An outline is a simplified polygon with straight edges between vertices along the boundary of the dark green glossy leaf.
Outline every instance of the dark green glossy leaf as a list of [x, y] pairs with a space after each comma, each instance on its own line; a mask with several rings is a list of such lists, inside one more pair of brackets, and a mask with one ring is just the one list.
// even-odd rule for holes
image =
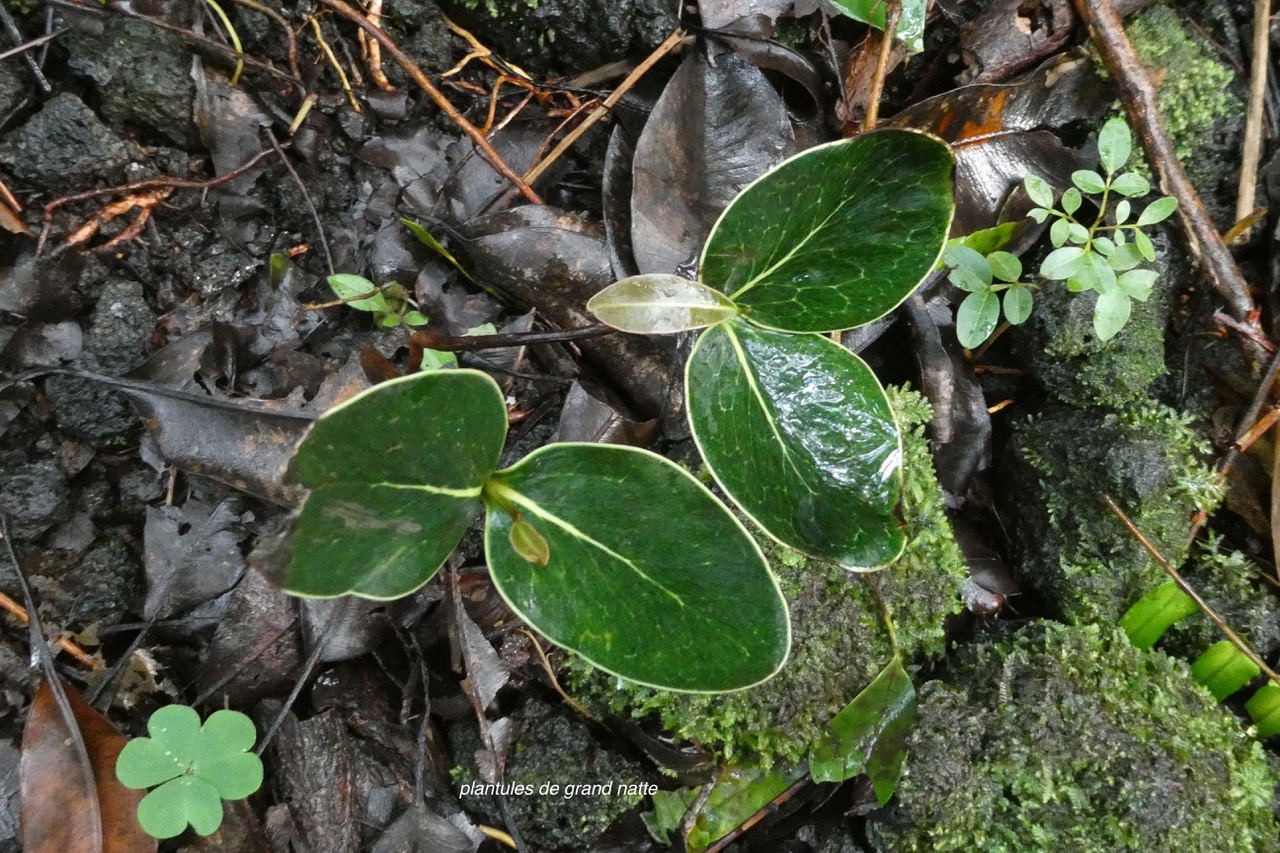
[[[900, 8], [900, 17], [895, 32], [897, 38], [903, 41], [910, 51], [917, 53], [923, 50], [923, 37], [927, 0], [902, 0]], [[886, 24], [886, 5], [884, 0], [831, 0], [832, 5], [848, 16], [883, 30]]]
[[1140, 649], [1150, 649], [1171, 625], [1195, 612], [1197, 608], [1193, 600], [1188, 596], [1172, 581], [1167, 581], [1145, 595], [1124, 614], [1119, 623], [1133, 645]]
[[604, 288], [587, 302], [587, 309], [605, 324], [622, 331], [640, 334], [665, 334], [707, 327], [737, 315], [740, 311], [725, 294], [704, 285], [675, 275], [650, 274], [630, 277]]
[[288, 593], [330, 598], [350, 593], [378, 600], [404, 596], [428, 581], [453, 550], [480, 507], [480, 487], [495, 469], [505, 440], [507, 421], [504, 397], [493, 379], [475, 370], [451, 370], [419, 374], [382, 383], [329, 412], [313, 426], [299, 448], [294, 462], [298, 478], [311, 491], [297, 518], [291, 557], [282, 585]]
[[916, 692], [899, 658], [895, 658], [869, 685], [832, 720], [829, 733], [810, 751], [810, 771], [814, 779], [821, 782], [838, 782], [866, 772], [881, 804], [887, 802], [897, 784], [906, 755], [906, 739], [917, 717]]
[[[489, 506], [484, 543], [494, 584], [516, 613], [545, 636], [609, 672], [643, 684], [683, 691], [725, 691], [747, 687], [769, 678], [782, 664], [789, 649], [790, 629], [786, 604], [758, 546], [729, 510], [685, 470], [662, 457], [631, 447], [567, 443], [545, 446], [491, 480], [484, 489]], [[527, 561], [511, 548], [512, 509], [547, 541], [550, 559], [545, 567]]]
[[719, 777], [691, 829], [686, 847], [687, 853], [700, 853], [736, 829], [780, 796], [804, 775], [803, 769], [798, 767], [775, 768], [770, 773], [751, 767], [733, 767]]
[[762, 327], [799, 332], [826, 332], [855, 327], [875, 320], [900, 304], [939, 260], [953, 212], [951, 176], [953, 161], [949, 147], [934, 136], [889, 128], [813, 148], [783, 162], [742, 191], [720, 217], [708, 240], [701, 259], [700, 280], [726, 293]]
[[901, 490], [901, 445], [898, 429], [883, 391], [871, 370], [856, 356], [822, 336], [780, 334], [734, 320], [706, 330], [696, 344], [686, 367], [687, 406], [693, 435], [712, 474], [733, 500], [771, 536], [798, 551], [857, 570], [873, 569], [891, 563], [901, 552], [905, 540], [893, 512]]
[[1256, 726], [1259, 737], [1265, 738], [1280, 733], [1280, 688], [1273, 684], [1268, 683], [1257, 690], [1251, 698], [1245, 703], [1245, 709]]
[[1206, 687], [1217, 701], [1221, 701], [1234, 693], [1260, 674], [1260, 669], [1227, 639], [1210, 646], [1192, 665], [1192, 672], [1197, 682]]

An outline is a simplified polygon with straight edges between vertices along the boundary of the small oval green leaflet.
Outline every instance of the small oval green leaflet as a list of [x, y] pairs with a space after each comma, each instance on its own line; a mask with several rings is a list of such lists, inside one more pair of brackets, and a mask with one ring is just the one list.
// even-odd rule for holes
[[700, 281], [727, 294], [759, 326], [791, 332], [829, 332], [856, 327], [875, 320], [900, 304], [938, 262], [954, 211], [951, 187], [953, 160], [949, 146], [935, 137], [914, 131], [885, 129], [810, 149], [781, 163], [741, 192], [719, 218], [703, 250], [700, 267]]
[[[491, 480], [484, 491], [492, 504], [486, 522], [485, 549], [495, 586], [516, 613], [557, 644], [574, 651], [602, 669], [640, 683], [687, 691], [712, 692], [742, 688], [768, 679], [782, 664], [788, 652], [790, 629], [785, 603], [760, 549], [733, 515], [686, 471], [662, 457], [636, 448], [594, 444], [565, 443], [545, 446]], [[549, 561], [539, 566], [515, 551], [511, 544], [512, 515], [500, 507], [512, 507], [546, 539]]]
[[607, 287], [591, 298], [586, 307], [602, 322], [621, 331], [643, 334], [665, 334], [707, 327], [737, 315], [740, 311], [725, 295], [702, 284], [674, 275], [649, 274], [629, 277]]
[[446, 560], [481, 508], [481, 486], [496, 469], [506, 435], [506, 408], [502, 393], [488, 375], [473, 370], [452, 370], [399, 378], [363, 392], [319, 418], [299, 447], [294, 464], [297, 475], [310, 492], [297, 519], [293, 552], [282, 585], [287, 592], [310, 597], [334, 597], [352, 593], [372, 599], [392, 599], [408, 594], [425, 584]]
[[885, 566], [899, 556], [906, 542], [893, 512], [901, 489], [901, 442], [897, 425], [881, 386], [866, 363], [842, 347], [817, 335], [791, 335], [760, 329], [736, 319], [707, 330], [696, 343], [686, 368], [687, 405], [694, 439], [718, 483], [750, 517], [774, 538], [801, 552], [857, 571]]

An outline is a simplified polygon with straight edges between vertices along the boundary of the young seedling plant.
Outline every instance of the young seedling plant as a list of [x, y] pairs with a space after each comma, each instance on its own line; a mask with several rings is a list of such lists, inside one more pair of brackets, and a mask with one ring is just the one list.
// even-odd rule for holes
[[199, 835], [210, 835], [219, 828], [223, 815], [222, 801], [241, 799], [257, 791], [263, 780], [263, 764], [251, 750], [256, 740], [256, 727], [246, 715], [230, 710], [215, 711], [202, 725], [196, 710], [184, 705], [168, 705], [154, 712], [148, 722], [149, 737], [138, 737], [127, 743], [117, 758], [116, 770], [119, 781], [128, 788], [140, 789], [153, 788], [138, 804], [137, 819], [145, 832], [160, 839], [178, 836], [190, 825]]
[[[299, 596], [396, 598], [416, 590], [436, 573], [481, 510], [485, 513], [485, 551], [494, 585], [514, 611], [546, 637], [609, 672], [642, 684], [683, 691], [716, 692], [745, 688], [772, 676], [786, 659], [791, 636], [786, 604], [757, 543], [730, 511], [690, 474], [659, 455], [633, 448], [583, 443], [548, 444], [505, 470], [497, 468], [508, 425], [504, 396], [489, 376], [472, 370], [442, 370], [383, 383], [319, 419], [298, 449], [293, 469], [310, 493], [298, 515], [281, 584]], [[898, 558], [905, 540], [894, 512], [901, 487], [901, 439], [882, 387], [864, 361], [822, 335], [873, 321], [901, 304], [939, 259], [952, 214], [950, 149], [934, 137], [905, 130], [884, 130], [811, 149], [778, 165], [739, 194], [717, 222], [701, 253], [699, 282], [667, 274], [632, 277], [601, 291], [588, 306], [601, 320], [623, 331], [660, 335], [705, 327], [686, 366], [686, 401], [694, 437], [715, 480], [756, 526], [788, 547], [853, 570], [874, 570]]]
[[[1098, 151], [1104, 175], [1090, 169], [1073, 172], [1073, 186], [1063, 192], [1056, 207], [1052, 186], [1037, 176], [1027, 176], [1023, 185], [1036, 206], [1028, 215], [1040, 223], [1053, 219], [1049, 232], [1054, 249], [1040, 262], [1038, 279], [1065, 282], [1069, 291], [1098, 293], [1092, 322], [1096, 336], [1104, 343], [1114, 337], [1129, 320], [1133, 301], [1147, 301], [1158, 274], [1140, 264], [1156, 260], [1152, 240], [1142, 229], [1167, 219], [1177, 207], [1176, 198], [1160, 197], [1147, 206], [1135, 218], [1131, 200], [1150, 194], [1150, 183], [1137, 172], [1121, 172], [1132, 156], [1132, 138], [1126, 122], [1117, 116], [1105, 123], [1098, 136]], [[952, 269], [949, 280], [967, 294], [956, 315], [957, 336], [964, 347], [977, 348], [993, 334], [1002, 313], [1011, 326], [1024, 322], [1031, 313], [1034, 285], [1021, 282], [1022, 263], [1004, 251], [985, 255], [960, 244], [948, 245], [943, 262]], [[1096, 198], [1086, 209], [1085, 193]]]

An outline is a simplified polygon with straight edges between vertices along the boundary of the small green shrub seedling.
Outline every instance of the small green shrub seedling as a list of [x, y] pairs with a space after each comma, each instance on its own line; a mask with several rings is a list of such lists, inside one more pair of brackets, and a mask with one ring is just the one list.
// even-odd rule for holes
[[[1142, 198], [1150, 192], [1150, 182], [1135, 172], [1121, 172], [1132, 156], [1132, 137], [1124, 120], [1116, 116], [1105, 123], [1098, 136], [1099, 157], [1105, 176], [1089, 169], [1072, 173], [1073, 186], [1065, 190], [1055, 208], [1053, 188], [1041, 178], [1028, 175], [1023, 185], [1036, 206], [1027, 214], [1041, 224], [1051, 217], [1050, 239], [1055, 249], [1042, 260], [1037, 274], [1040, 279], [1065, 282], [1071, 292], [1093, 291], [1098, 294], [1093, 317], [1094, 333], [1104, 342], [1115, 336], [1129, 320], [1132, 300], [1146, 301], [1159, 274], [1140, 265], [1155, 260], [1155, 247], [1143, 228], [1166, 220], [1178, 206], [1175, 198], [1163, 196], [1150, 204], [1133, 220], [1132, 198]], [[1032, 305], [1031, 284], [1021, 283], [1022, 265], [1011, 255], [999, 251], [985, 255], [959, 244], [948, 246], [943, 261], [952, 268], [950, 282], [969, 293], [962, 302], [956, 318], [957, 336], [964, 347], [975, 348], [987, 340], [995, 328], [1001, 313], [999, 293], [1004, 290], [1003, 311], [1007, 321], [1014, 326], [1028, 318]], [[1085, 194], [1096, 196], [1092, 221], [1082, 212]]]
[[369, 280], [360, 276], [344, 273], [329, 276], [328, 282], [333, 292], [350, 307], [371, 313], [377, 325], [386, 328], [396, 328], [402, 324], [411, 327], [427, 325], [428, 318], [419, 312], [403, 286], [393, 281], [380, 287]]
[[[492, 379], [476, 370], [443, 370], [386, 382], [324, 415], [299, 446], [293, 468], [310, 493], [299, 513], [280, 583], [290, 593], [320, 598], [352, 594], [382, 600], [406, 595], [430, 580], [483, 509], [486, 556], [494, 586], [518, 615], [552, 641], [610, 673], [650, 686], [693, 692], [722, 692], [756, 685], [776, 672], [787, 656], [791, 632], [786, 603], [756, 541], [721, 502], [684, 470], [654, 453], [620, 446], [568, 443], [543, 446], [510, 468], [497, 470], [508, 427], [504, 397]], [[878, 569], [899, 557], [905, 542], [894, 510], [902, 488], [900, 431], [878, 379], [859, 357], [819, 334], [870, 323], [899, 305], [938, 261], [952, 216], [950, 149], [935, 137], [911, 131], [883, 130], [813, 148], [780, 164], [739, 193], [717, 222], [702, 252], [698, 283], [669, 275], [635, 276], [604, 289], [587, 306], [605, 322], [624, 331], [655, 334], [705, 327], [686, 366], [687, 405], [694, 437], [713, 476], [753, 522], [775, 539], [813, 557], [854, 570]]]
[[138, 737], [127, 743], [117, 758], [116, 771], [120, 783], [134, 789], [155, 788], [141, 800], [137, 812], [138, 821], [146, 833], [161, 839], [179, 836], [190, 824], [200, 836], [212, 834], [221, 824], [223, 813], [222, 801], [241, 799], [257, 791], [263, 780], [263, 764], [252, 751], [257, 732], [250, 718], [238, 712], [223, 709], [210, 715], [202, 726], [197, 712], [188, 706], [172, 705], [155, 710], [148, 722], [149, 737]]

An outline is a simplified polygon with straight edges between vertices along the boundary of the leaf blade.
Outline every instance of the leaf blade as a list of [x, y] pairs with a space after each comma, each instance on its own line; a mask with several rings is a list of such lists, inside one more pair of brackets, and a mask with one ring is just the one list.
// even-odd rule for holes
[[901, 490], [901, 440], [882, 388], [869, 368], [857, 357], [823, 337], [770, 332], [736, 320], [707, 330], [697, 341], [686, 366], [686, 399], [693, 436], [716, 480], [730, 496], [770, 536], [799, 551], [858, 570], [875, 569], [895, 560], [904, 546], [904, 537], [892, 512]]
[[606, 287], [588, 300], [586, 307], [601, 322], [618, 330], [639, 334], [666, 334], [696, 329], [712, 325], [737, 315], [739, 310], [732, 300], [717, 290], [675, 275], [649, 274], [629, 277]]

